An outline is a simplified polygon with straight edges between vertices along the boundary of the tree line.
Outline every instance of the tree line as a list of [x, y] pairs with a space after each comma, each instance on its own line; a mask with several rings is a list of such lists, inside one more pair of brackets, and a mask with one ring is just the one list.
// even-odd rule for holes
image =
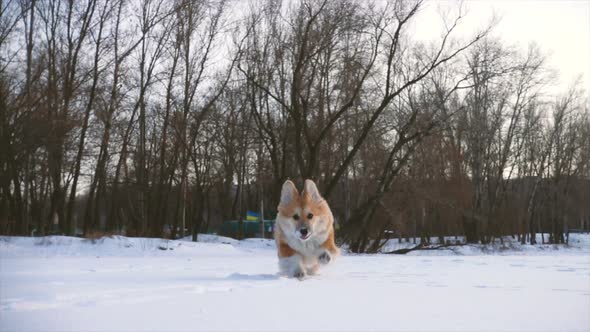
[[564, 229], [590, 229], [590, 118], [588, 96], [578, 83], [558, 95], [550, 94], [556, 75], [542, 49], [535, 45], [509, 45], [493, 34], [494, 21], [467, 36], [457, 34], [466, 14], [461, 4], [441, 16], [442, 33], [432, 41], [414, 40], [410, 27], [419, 24], [423, 1], [368, 2], [348, 0], [256, 1], [240, 3], [220, 0], [0, 0], [0, 234], [19, 235], [65, 234], [70, 235], [115, 234], [176, 238], [216, 229], [223, 220], [243, 220], [247, 210], [263, 209], [268, 219], [273, 217], [282, 183], [289, 178], [300, 184], [307, 178], [315, 180], [336, 216], [339, 240], [356, 252], [376, 252], [391, 236], [429, 238], [463, 234], [468, 242], [489, 243], [510, 235], [525, 243], [536, 243], [536, 233], [550, 233], [544, 242], [564, 243]]

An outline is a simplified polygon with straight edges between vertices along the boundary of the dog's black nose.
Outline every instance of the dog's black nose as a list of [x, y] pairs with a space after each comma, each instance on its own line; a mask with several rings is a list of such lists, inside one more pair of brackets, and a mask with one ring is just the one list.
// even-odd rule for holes
[[308, 233], [308, 229], [306, 228], [302, 228], [299, 230], [302, 236], [306, 236]]

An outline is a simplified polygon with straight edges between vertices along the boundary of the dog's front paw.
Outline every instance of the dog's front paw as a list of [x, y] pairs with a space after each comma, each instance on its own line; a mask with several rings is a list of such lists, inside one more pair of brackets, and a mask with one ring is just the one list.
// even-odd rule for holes
[[318, 258], [319, 262], [324, 265], [330, 263], [330, 262], [332, 258], [330, 254], [326, 251], [327, 252], [323, 252]]
[[298, 279], [300, 280], [304, 279], [306, 275], [305, 273], [302, 269], [298, 269], [293, 273], [293, 277]]

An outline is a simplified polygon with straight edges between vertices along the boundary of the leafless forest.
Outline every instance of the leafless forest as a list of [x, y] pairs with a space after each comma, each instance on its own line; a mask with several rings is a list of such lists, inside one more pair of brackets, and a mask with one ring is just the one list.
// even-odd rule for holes
[[305, 178], [314, 179], [329, 202], [338, 223], [338, 238], [356, 252], [376, 252], [386, 238], [465, 236], [468, 242], [488, 243], [509, 236], [534, 245], [536, 232], [549, 233], [544, 242], [564, 243], [564, 229], [590, 229], [590, 115], [588, 94], [574, 81], [566, 92], [554, 93], [556, 70], [548, 65], [547, 51], [523, 41], [520, 45], [509, 45], [493, 35], [494, 19], [467, 36], [457, 34], [466, 13], [460, 4], [441, 15], [442, 34], [430, 42], [415, 41], [408, 26], [420, 24], [418, 14], [425, 3], [400, 0], [374, 3], [350, 0], [282, 2], [278, 0], [256, 1], [170, 0], [0, 0], [0, 234], [19, 235], [65, 234], [69, 235], [118, 234], [171, 238], [215, 230], [223, 220], [243, 220], [247, 210], [259, 211], [263, 200], [265, 217], [273, 219], [282, 182], [289, 177], [300, 185]]

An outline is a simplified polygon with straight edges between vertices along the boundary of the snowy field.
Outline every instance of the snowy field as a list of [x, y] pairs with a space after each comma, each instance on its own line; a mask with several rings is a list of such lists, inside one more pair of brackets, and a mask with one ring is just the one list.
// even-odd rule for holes
[[540, 246], [485, 248], [468, 246], [447, 250], [413, 252], [408, 255], [344, 255], [318, 275], [302, 281], [278, 277], [274, 243], [268, 240], [254, 239], [241, 241], [204, 235], [199, 243], [153, 239], [105, 238], [95, 241], [64, 237], [30, 238], [0, 237], [0, 331], [128, 331], [155, 330], [162, 331], [199, 330], [316, 331], [320, 330], [477, 331], [590, 331], [590, 235], [572, 235], [570, 247]]

